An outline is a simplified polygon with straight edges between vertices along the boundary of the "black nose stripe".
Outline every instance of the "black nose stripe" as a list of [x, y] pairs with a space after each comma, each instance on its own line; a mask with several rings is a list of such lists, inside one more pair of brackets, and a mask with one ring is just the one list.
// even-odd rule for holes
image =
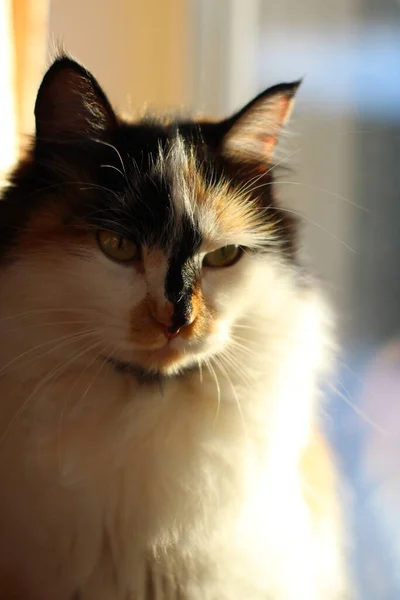
[[181, 328], [188, 324], [190, 321], [192, 310], [192, 291], [188, 294], [184, 294], [178, 302], [174, 304], [174, 310], [171, 321], [171, 325], [168, 330], [172, 333], [177, 331]]

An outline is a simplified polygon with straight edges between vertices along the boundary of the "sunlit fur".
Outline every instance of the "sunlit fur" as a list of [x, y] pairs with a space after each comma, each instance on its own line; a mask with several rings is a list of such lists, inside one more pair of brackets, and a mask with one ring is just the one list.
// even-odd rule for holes
[[[225, 180], [206, 182], [190, 148], [178, 135], [168, 150], [153, 157], [155, 172], [173, 180], [171, 236], [180, 214], [197, 221], [202, 235], [199, 261], [205, 253], [231, 243], [247, 248], [240, 260], [230, 267], [219, 269], [204, 268], [194, 293], [192, 321], [167, 345], [163, 323], [169, 319], [171, 310], [163, 291], [169, 257], [165, 249], [144, 247], [140, 264], [125, 265], [111, 260], [100, 251], [94, 231], [67, 228], [55, 202], [39, 209], [25, 222], [0, 271], [0, 583], [0, 599], [51, 600], [334, 600], [349, 598], [343, 563], [342, 535], [333, 462], [319, 431], [319, 386], [330, 370], [330, 314], [315, 284], [303, 276], [278, 245], [279, 223], [269, 219], [243, 189]], [[131, 364], [143, 370], [145, 377], [125, 366]], [[267, 244], [269, 252], [252, 252]]]

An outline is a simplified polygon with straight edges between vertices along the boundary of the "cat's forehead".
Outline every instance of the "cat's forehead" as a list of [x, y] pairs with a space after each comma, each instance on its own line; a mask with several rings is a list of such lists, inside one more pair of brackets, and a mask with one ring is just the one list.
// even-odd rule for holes
[[118, 200], [112, 199], [110, 210], [117, 205], [111, 220], [145, 245], [161, 247], [167, 254], [193, 255], [202, 248], [206, 251], [229, 244], [255, 245], [257, 236], [266, 232], [266, 221], [259, 209], [239, 187], [234, 187], [221, 170], [217, 170], [209, 159], [200, 158], [198, 148], [178, 133], [166, 139], [155, 139], [139, 151], [126, 153], [123, 166], [126, 185]]

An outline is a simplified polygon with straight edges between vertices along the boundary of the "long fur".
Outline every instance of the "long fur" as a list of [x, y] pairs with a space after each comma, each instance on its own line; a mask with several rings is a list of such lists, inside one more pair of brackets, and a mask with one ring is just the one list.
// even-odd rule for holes
[[[150, 156], [151, 181], [170, 182], [168, 218], [157, 249], [144, 247], [142, 268], [119, 264], [106, 257], [98, 247], [92, 230], [70, 225], [74, 203], [59, 200], [66, 187], [46, 192], [46, 201], [27, 212], [7, 243], [0, 273], [0, 479], [0, 598], [22, 597], [26, 600], [250, 600], [342, 600], [350, 597], [344, 563], [343, 534], [337, 497], [334, 463], [322, 438], [319, 425], [320, 385], [329, 374], [331, 361], [331, 315], [316, 284], [304, 276], [279, 242], [285, 231], [273, 209], [257, 203], [246, 187], [216, 173], [208, 178], [190, 146], [177, 134]], [[148, 298], [165, 310], [164, 284], [176, 256], [179, 235], [196, 226], [196, 257], [232, 242], [246, 247], [243, 257], [231, 268], [201, 271], [201, 290], [194, 290], [197, 319], [171, 341], [165, 359], [161, 331], [148, 314]], [[110, 164], [130, 186], [107, 197], [120, 203], [113, 226], [129, 204], [129, 194], [139, 198], [141, 172], [124, 170], [130, 157], [109, 146], [116, 162]], [[24, 168], [15, 179], [18, 199], [24, 194]], [[90, 180], [73, 189], [83, 197]], [[143, 366], [144, 377], [129, 364]]]

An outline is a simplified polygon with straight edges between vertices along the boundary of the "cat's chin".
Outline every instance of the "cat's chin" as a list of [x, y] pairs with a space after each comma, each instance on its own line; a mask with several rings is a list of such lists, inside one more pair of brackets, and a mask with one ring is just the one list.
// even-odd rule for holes
[[[168, 343], [156, 349], [140, 348], [122, 350], [117, 354], [105, 360], [119, 372], [131, 374], [140, 380], [152, 380], [162, 378], [168, 378], [181, 375], [187, 372], [197, 368], [202, 359], [207, 358], [211, 351], [210, 341], [200, 340], [190, 346], [181, 341], [172, 340], [172, 343]], [[217, 340], [215, 340], [212, 349], [213, 355], [218, 345]]]
[[109, 357], [105, 359], [109, 365], [118, 373], [130, 375], [140, 382], [146, 383], [157, 382], [164, 378], [169, 378], [178, 376], [198, 368], [198, 364], [196, 361], [185, 363], [181, 363], [176, 361], [168, 366], [155, 365], [151, 366], [144, 366], [136, 362], [123, 360], [115, 357]]
[[158, 349], [135, 350], [124, 355], [110, 357], [106, 360], [117, 372], [130, 374], [141, 381], [150, 381], [179, 375], [198, 366], [199, 359], [194, 352], [188, 352], [187, 349], [173, 347], [169, 343]]

